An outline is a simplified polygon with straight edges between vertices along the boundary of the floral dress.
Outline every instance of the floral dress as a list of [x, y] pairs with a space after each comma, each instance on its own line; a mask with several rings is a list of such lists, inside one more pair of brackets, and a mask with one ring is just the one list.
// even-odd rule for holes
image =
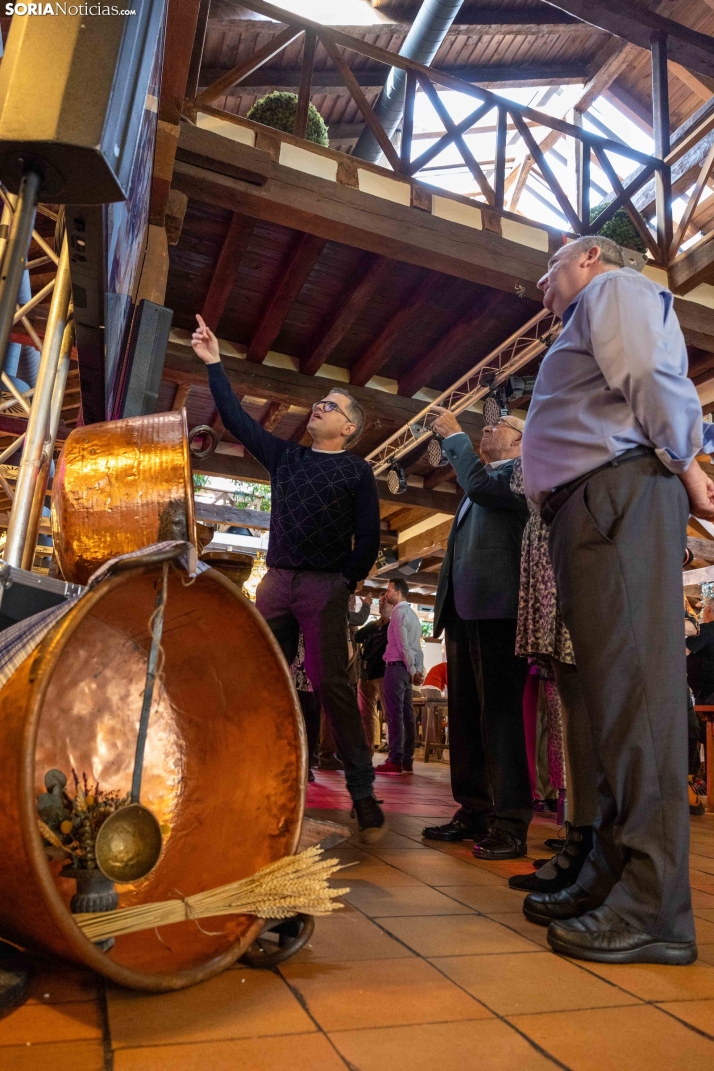
[[[560, 662], [571, 664], [575, 663], [572, 641], [562, 618], [558, 601], [555, 579], [548, 552], [548, 529], [538, 513], [532, 509], [523, 536], [516, 649], [516, 654], [543, 663], [539, 656], [548, 656]], [[515, 493], [524, 494], [524, 488], [521, 459], [517, 457], [513, 470], [510, 489]]]
[[[562, 706], [553, 675], [551, 660], [574, 665], [575, 661], [571, 638], [561, 616], [554, 574], [550, 560], [548, 546], [548, 529], [536, 510], [531, 509], [524, 533], [522, 546], [519, 603], [516, 642], [516, 654], [525, 657], [539, 668], [545, 697], [548, 738], [548, 770], [550, 783], [554, 789], [565, 788], [565, 765]], [[515, 460], [511, 481], [511, 491], [524, 495], [524, 488], [521, 458]]]

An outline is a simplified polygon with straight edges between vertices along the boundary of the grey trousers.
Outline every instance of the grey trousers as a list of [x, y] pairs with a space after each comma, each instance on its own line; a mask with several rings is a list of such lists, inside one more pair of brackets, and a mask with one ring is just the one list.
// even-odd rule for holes
[[628, 923], [658, 939], [685, 942], [695, 939], [688, 871], [689, 835], [685, 648], [682, 635], [682, 571], [688, 507], [684, 486], [652, 454], [602, 469], [576, 490], [557, 514], [551, 526], [550, 549], [564, 620], [572, 636], [577, 668], [591, 725], [598, 770], [599, 815], [596, 824], [596, 845], [579, 876], [577, 885], [595, 894]]

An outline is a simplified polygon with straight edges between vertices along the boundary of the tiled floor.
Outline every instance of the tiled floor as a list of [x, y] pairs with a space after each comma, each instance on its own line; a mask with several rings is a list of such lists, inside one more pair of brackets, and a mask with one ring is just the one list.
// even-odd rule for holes
[[[452, 814], [447, 766], [417, 763], [414, 778], [378, 779], [393, 832], [369, 850], [348, 842], [334, 853], [351, 866], [337, 881], [352, 886], [344, 909], [332, 917], [318, 920], [310, 945], [274, 973], [239, 966], [193, 990], [154, 996], [119, 990], [73, 968], [47, 967], [36, 979], [30, 1001], [0, 1022], [0, 1071], [290, 1071], [546, 1071], [557, 1067], [578, 1071], [681, 1071], [714, 1067], [714, 815], [692, 820], [692, 881], [700, 954], [698, 964], [684, 968], [585, 965], [547, 952], [544, 929], [527, 924], [521, 913], [522, 895], [507, 888], [508, 874], [529, 869], [528, 861], [504, 864], [475, 863], [467, 846], [435, 846], [420, 839], [423, 824]], [[344, 821], [349, 804], [341, 774], [318, 774], [318, 782], [309, 789], [308, 804], [315, 814]], [[531, 828], [530, 856], [543, 855], [543, 838], [554, 835], [554, 824], [540, 819]]]

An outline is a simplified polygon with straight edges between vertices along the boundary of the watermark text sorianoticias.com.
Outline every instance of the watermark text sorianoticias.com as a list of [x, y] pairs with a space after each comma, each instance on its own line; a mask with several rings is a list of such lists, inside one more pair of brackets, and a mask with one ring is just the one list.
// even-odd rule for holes
[[117, 16], [136, 15], [136, 10], [122, 9], [115, 5], [95, 4], [72, 4], [53, 2], [55, 3], [5, 3], [5, 16], [48, 15], [97, 16]]

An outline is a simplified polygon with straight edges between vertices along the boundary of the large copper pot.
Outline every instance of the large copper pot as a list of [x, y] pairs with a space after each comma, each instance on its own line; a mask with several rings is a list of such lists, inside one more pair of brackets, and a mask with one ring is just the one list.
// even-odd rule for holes
[[[211, 977], [237, 960], [260, 932], [262, 923], [251, 917], [232, 916], [178, 924], [118, 938], [111, 952], [101, 953], [78, 929], [68, 907], [76, 882], [60, 876], [61, 862], [49, 862], [37, 826], [36, 799], [50, 767], [95, 776], [105, 788], [129, 789], [150, 635], [147, 626], [154, 606], [162, 565], [141, 565], [102, 582], [69, 611], [32, 655], [28, 656], [0, 692], [0, 838], [4, 847], [0, 869], [0, 936], [24, 946], [86, 965], [117, 983], [143, 990], [174, 990]], [[252, 605], [219, 573], [210, 569], [189, 583], [186, 574], [171, 565], [162, 645], [165, 653], [164, 680], [152, 710], [142, 784], [142, 800], [164, 824], [164, 849], [155, 870], [135, 886], [118, 886], [121, 906], [192, 895], [239, 879], [296, 850], [300, 836], [307, 765], [303, 723], [287, 668], [271, 633]]]
[[64, 579], [84, 584], [96, 569], [110, 559], [164, 539], [179, 538], [197, 542], [191, 466], [185, 412], [177, 411], [93, 424], [74, 429], [68, 437], [58, 460], [53, 483], [52, 523], [56, 556]]

